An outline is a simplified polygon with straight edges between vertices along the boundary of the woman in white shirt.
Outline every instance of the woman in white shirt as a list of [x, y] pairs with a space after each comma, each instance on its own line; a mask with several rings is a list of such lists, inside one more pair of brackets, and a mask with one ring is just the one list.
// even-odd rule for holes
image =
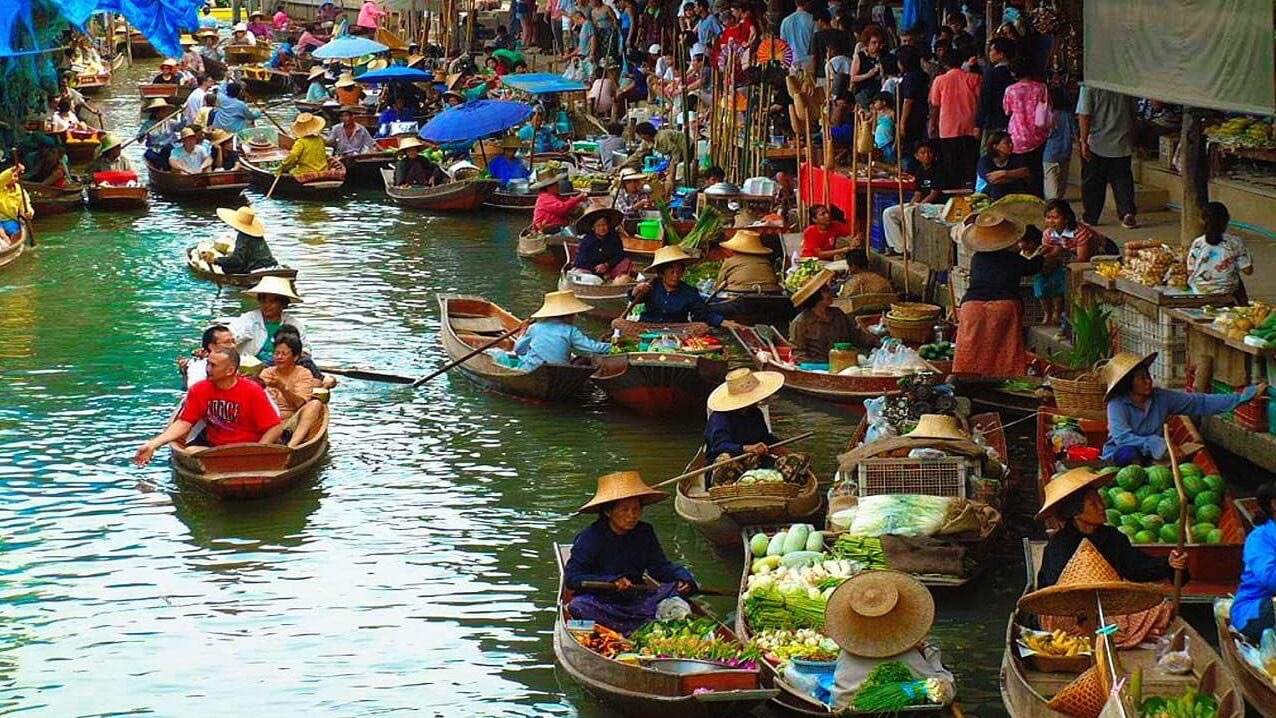
[[1197, 294], [1218, 294], [1233, 295], [1238, 303], [1247, 303], [1248, 299], [1241, 275], [1253, 274], [1252, 259], [1244, 243], [1239, 237], [1226, 233], [1230, 220], [1230, 213], [1222, 202], [1208, 202], [1204, 210], [1205, 233], [1193, 241], [1188, 252], [1187, 263], [1189, 287]]

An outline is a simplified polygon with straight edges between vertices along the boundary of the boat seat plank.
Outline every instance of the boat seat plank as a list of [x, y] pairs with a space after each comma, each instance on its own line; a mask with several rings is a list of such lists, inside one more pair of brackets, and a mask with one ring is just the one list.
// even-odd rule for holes
[[503, 333], [508, 330], [498, 317], [459, 318], [450, 315], [449, 322], [454, 330], [460, 333], [485, 334], [498, 334]]

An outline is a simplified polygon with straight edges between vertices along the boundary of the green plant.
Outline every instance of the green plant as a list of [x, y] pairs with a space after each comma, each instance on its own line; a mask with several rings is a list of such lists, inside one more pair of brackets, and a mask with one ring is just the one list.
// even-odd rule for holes
[[1084, 303], [1077, 301], [1072, 304], [1070, 320], [1073, 331], [1073, 349], [1066, 359], [1069, 365], [1076, 368], [1091, 368], [1099, 361], [1110, 358], [1112, 353], [1111, 310], [1096, 303]]

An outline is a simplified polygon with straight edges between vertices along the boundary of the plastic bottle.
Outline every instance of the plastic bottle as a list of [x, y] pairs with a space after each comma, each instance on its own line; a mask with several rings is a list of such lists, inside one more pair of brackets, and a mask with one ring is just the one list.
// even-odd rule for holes
[[852, 343], [835, 343], [829, 353], [828, 358], [830, 374], [836, 374], [849, 367], [856, 366], [858, 362], [858, 355]]

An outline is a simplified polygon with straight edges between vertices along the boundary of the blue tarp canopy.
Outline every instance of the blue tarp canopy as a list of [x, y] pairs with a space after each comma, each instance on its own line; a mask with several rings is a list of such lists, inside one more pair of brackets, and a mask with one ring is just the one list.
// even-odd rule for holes
[[357, 77], [359, 82], [368, 83], [375, 83], [395, 81], [414, 82], [431, 82], [434, 76], [431, 72], [400, 66], [395, 66], [378, 70], [366, 72]]
[[373, 40], [356, 36], [345, 35], [331, 41], [311, 53], [313, 57], [321, 59], [349, 59], [389, 51], [389, 47]]
[[[178, 39], [183, 28], [198, 28], [197, 8], [202, 7], [204, 0], [47, 0], [40, 9], [46, 12], [49, 4], [72, 24], [82, 27], [93, 12], [110, 12], [122, 15], [130, 25], [140, 31], [160, 52], [170, 56], [180, 56], [183, 51]], [[33, 0], [2, 0], [0, 12], [0, 57], [49, 48], [13, 47], [15, 26], [20, 23], [26, 27], [26, 34], [38, 38], [37, 31], [53, 26], [47, 16], [41, 15], [42, 27], [37, 29], [33, 24]]]
[[529, 73], [527, 74], [512, 74], [501, 77], [502, 84], [527, 93], [536, 95], [569, 92], [583, 91], [587, 89], [583, 83], [550, 73]]

